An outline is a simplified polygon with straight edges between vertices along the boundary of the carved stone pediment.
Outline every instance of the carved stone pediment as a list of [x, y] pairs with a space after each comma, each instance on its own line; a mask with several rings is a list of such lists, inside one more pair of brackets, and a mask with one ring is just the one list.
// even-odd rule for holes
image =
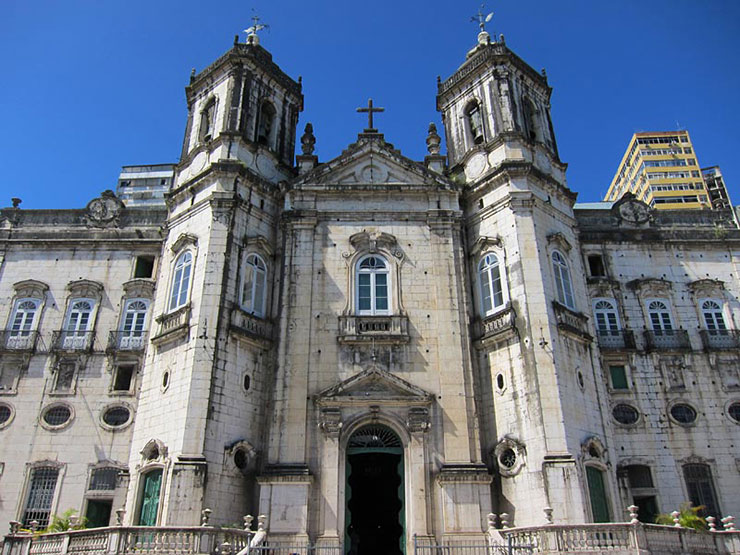
[[152, 299], [155, 286], [154, 280], [146, 278], [135, 278], [124, 283], [123, 287], [125, 295], [130, 298], [136, 297]]
[[627, 283], [627, 285], [630, 289], [638, 291], [642, 296], [659, 295], [666, 295], [670, 294], [672, 285], [670, 281], [658, 278], [645, 278], [643, 279], [636, 279]]
[[101, 298], [103, 290], [103, 285], [96, 281], [82, 279], [70, 282], [66, 288], [72, 297], [81, 297], [97, 299]]
[[725, 285], [723, 281], [715, 279], [700, 279], [689, 283], [688, 286], [689, 290], [696, 296], [716, 296], [721, 294], [725, 289]]
[[182, 233], [177, 239], [170, 247], [172, 252], [176, 253], [180, 251], [188, 245], [197, 246], [198, 238], [194, 235], [186, 233]]
[[434, 395], [410, 383], [391, 373], [376, 367], [372, 367], [321, 392], [314, 397], [316, 404], [323, 408], [327, 407], [362, 406], [378, 405], [382, 406], [427, 407], [432, 403]]
[[563, 233], [559, 232], [555, 232], [547, 235], [546, 240], [547, 238], [548, 243], [552, 245], [556, 248], [560, 249], [568, 253], [572, 248], [572, 244], [568, 240]]
[[49, 288], [47, 284], [33, 279], [25, 280], [14, 283], [13, 286], [16, 296], [20, 298], [25, 297], [38, 298], [43, 299]]
[[481, 236], [477, 238], [470, 248], [470, 255], [473, 257], [477, 257], [483, 252], [492, 247], [503, 248], [503, 242], [501, 237], [497, 235], [493, 237], [487, 236]]
[[274, 255], [274, 250], [267, 238], [262, 235], [258, 235], [244, 238], [244, 243], [249, 250], [255, 249], [259, 251], [263, 254], [270, 258]]
[[398, 244], [396, 237], [389, 233], [374, 231], [369, 232], [363, 231], [353, 234], [349, 239], [350, 243], [357, 251], [376, 252], [380, 248], [387, 250], [394, 253]]

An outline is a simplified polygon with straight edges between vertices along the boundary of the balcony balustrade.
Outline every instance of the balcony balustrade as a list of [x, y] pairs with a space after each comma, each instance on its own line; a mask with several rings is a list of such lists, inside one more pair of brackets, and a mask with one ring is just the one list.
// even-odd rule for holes
[[599, 346], [603, 349], [610, 350], [610, 349], [619, 350], [623, 349], [632, 350], [636, 348], [634, 336], [633, 332], [630, 330], [623, 330], [597, 330], [597, 338]]
[[246, 312], [240, 308], [236, 307], [232, 309], [231, 316], [230, 329], [236, 333], [254, 339], [271, 341], [273, 337], [273, 331], [274, 327], [271, 321], [256, 316]]
[[691, 347], [687, 330], [645, 330], [644, 334], [646, 346], [646, 349], [650, 351], [655, 350], [690, 350]]
[[392, 344], [408, 343], [409, 339], [408, 326], [408, 317], [403, 315], [369, 316], [349, 315], [339, 317], [339, 329], [338, 342], [343, 343], [355, 343], [370, 342]]
[[501, 311], [477, 320], [473, 324], [473, 335], [475, 339], [485, 343], [492, 339], [498, 341], [501, 339], [507, 338], [515, 332], [516, 314], [512, 307], [507, 307]]
[[52, 338], [52, 349], [59, 351], [88, 351], [92, 350], [95, 335], [94, 331], [60, 330], [54, 332]]
[[144, 349], [146, 344], [147, 330], [139, 330], [137, 331], [131, 330], [129, 331], [113, 331], [109, 332], [107, 351], [140, 351]]
[[701, 330], [700, 333], [702, 339], [703, 345], [706, 350], [715, 350], [740, 349], [740, 334], [735, 330]]
[[0, 333], [0, 350], [15, 351], [31, 352], [35, 350], [38, 337], [38, 331], [8, 330], [2, 330]]
[[553, 301], [553, 306], [558, 328], [564, 331], [569, 332], [587, 341], [591, 341], [593, 338], [588, 331], [588, 317], [581, 313], [568, 308], [557, 301]]
[[155, 319], [159, 326], [156, 336], [151, 339], [152, 343], [159, 345], [186, 336], [189, 330], [191, 313], [191, 306], [188, 304], [172, 312], [162, 314]]

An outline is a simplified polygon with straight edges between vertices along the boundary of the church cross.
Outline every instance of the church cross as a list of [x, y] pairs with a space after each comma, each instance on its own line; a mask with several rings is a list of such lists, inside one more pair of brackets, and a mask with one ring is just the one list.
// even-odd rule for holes
[[379, 108], [374, 107], [372, 97], [368, 101], [368, 106], [364, 107], [356, 108], [357, 112], [364, 113], [368, 113], [368, 127], [365, 131], [375, 130], [373, 123], [373, 113], [377, 113], [384, 112], [384, 108], [381, 107]]
[[477, 14], [471, 17], [471, 22], [478, 22], [481, 32], [485, 30], [485, 24], [491, 20], [494, 14], [491, 11], [488, 15], [484, 15], [484, 4], [481, 4]]

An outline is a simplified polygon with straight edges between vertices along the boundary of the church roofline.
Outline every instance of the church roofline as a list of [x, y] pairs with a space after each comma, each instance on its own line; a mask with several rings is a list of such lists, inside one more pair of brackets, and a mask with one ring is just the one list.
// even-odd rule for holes
[[284, 72], [280, 68], [272, 59], [272, 55], [265, 49], [258, 45], [235, 42], [232, 48], [192, 78], [191, 82], [186, 88], [186, 93], [189, 99], [192, 90], [198, 86], [228, 61], [239, 61], [247, 58], [272, 77], [289, 92], [301, 98], [301, 111], [303, 106], [302, 84], [294, 80]]
[[532, 79], [546, 89], [549, 99], [553, 89], [548, 85], [547, 78], [533, 68], [508, 48], [504, 42], [494, 42], [489, 44], [477, 47], [477, 51], [469, 58], [448, 78], [438, 84], [438, 99], [470, 78], [480, 66], [487, 62], [494, 61], [511, 61], [513, 65], [526, 74]]

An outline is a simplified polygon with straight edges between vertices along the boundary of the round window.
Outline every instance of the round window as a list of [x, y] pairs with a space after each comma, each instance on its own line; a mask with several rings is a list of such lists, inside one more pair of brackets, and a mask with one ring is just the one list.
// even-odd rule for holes
[[58, 427], [65, 425], [71, 419], [72, 415], [71, 409], [64, 405], [58, 405], [48, 408], [43, 415], [43, 421], [49, 426]]
[[740, 423], [740, 402], [733, 402], [728, 408], [728, 413], [731, 418], [736, 422]]
[[499, 462], [504, 468], [509, 469], [513, 468], [516, 463], [516, 454], [513, 449], [507, 448], [500, 454], [499, 458]]
[[129, 421], [131, 414], [129, 408], [122, 406], [117, 406], [107, 409], [103, 414], [103, 422], [109, 426], [114, 427], [121, 427]]
[[10, 406], [6, 404], [0, 404], [0, 427], [6, 425], [12, 419], [13, 412]]
[[684, 424], [688, 424], [692, 423], [696, 420], [697, 414], [695, 410], [691, 406], [687, 404], [680, 403], [672, 406], [670, 410], [671, 416], [679, 423]]
[[639, 418], [639, 412], [633, 406], [625, 404], [618, 404], [613, 409], [612, 413], [615, 420], [620, 423], [626, 425], [630, 425], [636, 423]]

